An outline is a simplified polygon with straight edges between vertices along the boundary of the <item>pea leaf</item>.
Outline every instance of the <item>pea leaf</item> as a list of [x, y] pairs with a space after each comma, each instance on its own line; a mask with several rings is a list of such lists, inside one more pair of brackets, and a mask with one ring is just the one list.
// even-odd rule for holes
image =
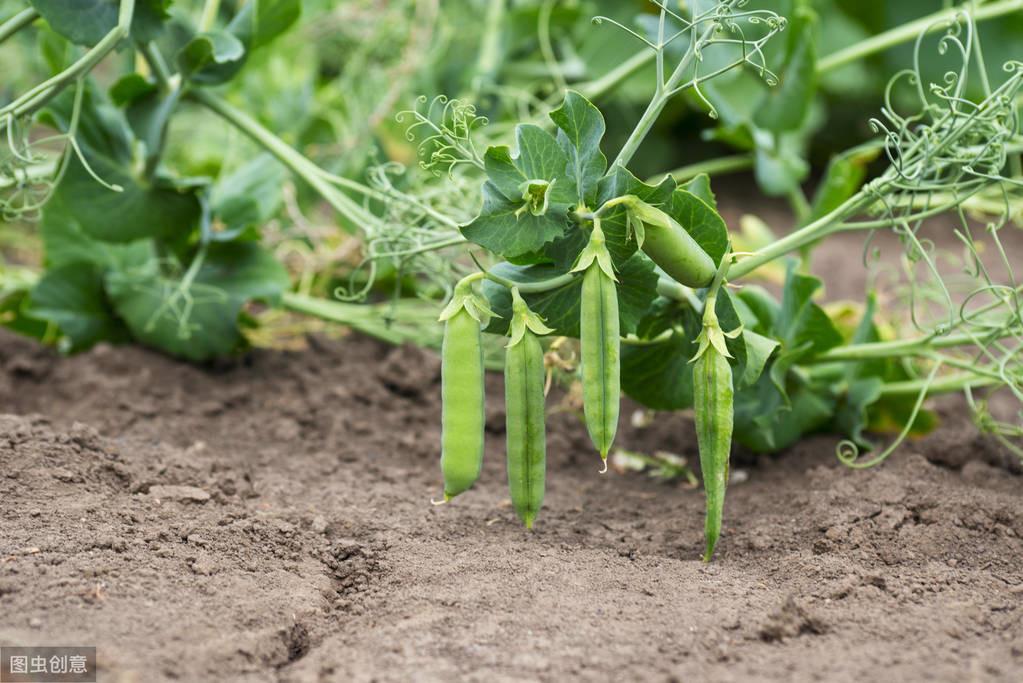
[[[623, 344], [621, 360], [622, 390], [645, 406], [658, 410], [679, 410], [691, 407], [693, 402], [693, 374], [690, 362], [699, 347], [695, 341], [702, 327], [702, 321], [689, 307], [672, 306], [668, 328], [672, 331], [667, 339], [658, 343], [643, 345]], [[655, 324], [643, 332], [653, 332], [659, 326]], [[654, 321], [644, 321], [648, 324]]]
[[214, 215], [222, 226], [224, 231], [212, 233], [211, 238], [217, 240], [231, 239], [246, 228], [260, 225], [275, 216], [283, 201], [282, 189], [285, 176], [284, 168], [269, 154], [263, 154], [243, 165], [230, 174], [218, 180], [211, 189], [210, 202]]
[[28, 311], [30, 316], [55, 324], [67, 340], [65, 350], [71, 352], [82, 350], [102, 341], [122, 341], [128, 338], [127, 331], [108, 304], [103, 285], [103, 270], [95, 264], [87, 262], [76, 262], [47, 270], [32, 291]]
[[757, 382], [763, 373], [768, 361], [772, 355], [780, 346], [779, 342], [759, 334], [751, 330], [744, 329], [742, 335], [746, 353], [746, 360], [740, 380], [743, 385], [752, 386]]
[[815, 36], [814, 32], [815, 16], [808, 8], [799, 7], [791, 18], [786, 34], [784, 62], [776, 72], [778, 83], [767, 89], [754, 114], [753, 120], [757, 127], [776, 132], [797, 130], [803, 125], [809, 115], [810, 107], [817, 88]]
[[551, 209], [544, 215], [537, 216], [525, 208], [522, 201], [516, 202], [509, 201], [493, 183], [488, 181], [483, 185], [483, 207], [478, 217], [462, 228], [462, 234], [469, 240], [505, 258], [512, 258], [537, 251], [546, 244], [563, 235], [566, 227], [566, 217]]
[[263, 47], [288, 30], [301, 16], [302, 0], [250, 0], [239, 12], [227, 27], [250, 51]]
[[825, 427], [834, 411], [835, 399], [827, 395], [816, 392], [806, 386], [798, 386], [790, 390], [791, 410], [782, 405], [782, 398], [775, 389], [767, 375], [764, 375], [751, 390], [737, 392], [735, 398], [735, 425], [734, 434], [737, 441], [745, 447], [756, 452], [771, 452], [783, 449], [791, 445], [804, 435]]
[[[67, 169], [54, 191], [53, 200], [61, 204], [66, 215], [72, 216], [83, 233], [95, 238], [115, 242], [126, 242], [148, 237], [167, 238], [191, 229], [197, 223], [201, 210], [194, 187], [179, 188], [172, 180], [157, 175], [150, 179], [139, 177], [134, 164], [132, 134], [123, 114], [109, 103], [95, 88], [89, 87], [84, 96], [78, 134], [79, 145], [92, 173], [88, 171], [76, 155], [69, 160]], [[72, 93], [63, 93], [41, 115], [41, 120], [64, 133], [70, 126]], [[111, 187], [98, 184], [95, 174]], [[51, 209], [47, 206], [44, 215]]]
[[217, 84], [229, 81], [242, 66], [246, 53], [246, 47], [239, 38], [227, 31], [214, 31], [196, 35], [185, 44], [177, 54], [176, 59], [181, 74], [194, 82], [209, 85]]
[[[623, 264], [618, 273], [618, 292], [620, 325], [623, 335], [635, 330], [640, 320], [654, 299], [657, 279], [653, 263], [642, 254], [637, 253]], [[544, 318], [546, 324], [555, 330], [554, 334], [573, 337], [579, 337], [579, 321], [582, 278], [577, 276], [574, 281], [558, 289], [544, 293], [523, 295], [530, 308]], [[507, 288], [486, 280], [482, 289], [492, 308], [499, 316], [492, 319], [486, 331], [496, 334], [506, 334], [511, 316], [511, 296]], [[545, 280], [564, 274], [566, 270], [551, 264], [516, 266], [509, 263], [500, 263], [492, 269], [493, 273], [517, 282], [535, 282]]]
[[233, 352], [245, 344], [238, 327], [238, 318], [244, 304], [253, 299], [276, 301], [289, 283], [287, 274], [276, 260], [254, 242], [212, 244], [194, 280], [189, 281], [179, 276], [171, 277], [161, 272], [157, 260], [151, 259], [134, 269], [111, 271], [106, 276], [106, 288], [115, 309], [137, 340], [171, 354], [194, 361], [203, 361]]
[[562, 106], [551, 112], [550, 117], [559, 129], [558, 142], [569, 158], [568, 175], [573, 181], [576, 191], [576, 197], [580, 205], [592, 206], [596, 197], [597, 186], [607, 167], [607, 160], [601, 151], [600, 146], [606, 127], [602, 114], [591, 102], [577, 92], [568, 90]]
[[819, 279], [797, 273], [794, 267], [790, 266], [782, 297], [781, 305], [775, 325], [775, 337], [780, 339], [785, 350], [803, 349], [800, 358], [821, 353], [842, 343], [842, 335], [823, 309], [813, 302], [812, 298], [822, 285]]
[[812, 210], [809, 220], [815, 220], [826, 215], [837, 208], [859, 190], [866, 176], [868, 164], [880, 155], [881, 148], [875, 145], [854, 148], [833, 157], [829, 163], [823, 179], [818, 186], [812, 204]]
[[718, 212], [703, 200], [685, 189], [679, 188], [673, 192], [670, 205], [665, 209], [667, 213], [686, 229], [696, 242], [703, 248], [716, 264], [720, 262], [728, 246], [727, 228], [723, 219]]
[[[99, 42], [117, 26], [120, 4], [120, 0], [30, 0], [31, 4], [54, 30], [73, 43], [86, 46], [92, 46]], [[171, 0], [136, 0], [133, 18], [130, 30], [132, 38], [141, 42], [153, 41], [158, 37], [167, 18]]]

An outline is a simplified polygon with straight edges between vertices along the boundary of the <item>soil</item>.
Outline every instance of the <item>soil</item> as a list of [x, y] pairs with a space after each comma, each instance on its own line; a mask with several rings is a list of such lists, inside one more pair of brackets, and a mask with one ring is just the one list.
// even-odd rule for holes
[[[997, 464], [1002, 455], [973, 433], [954, 402], [945, 408], [946, 426], [870, 471], [853, 472], [836, 463], [832, 438], [813, 438], [779, 457], [741, 460], [728, 495], [724, 536], [714, 563], [700, 562], [703, 498], [699, 490], [612, 471], [603, 476], [578, 418], [566, 411], [551, 416], [547, 503], [533, 533], [516, 522], [502, 480], [503, 434], [500, 377], [488, 386], [488, 457], [480, 485], [451, 504], [436, 507], [439, 369], [435, 355], [353, 336], [337, 342], [314, 338], [304, 352], [258, 351], [232, 364], [201, 370], [134, 347], [102, 347], [69, 359], [5, 333], [0, 343], [0, 526], [0, 644], [98, 645], [101, 681], [515, 681], [614, 680], [687, 681], [1019, 681], [1023, 673], [1023, 525], [1019, 477]], [[649, 453], [669, 446], [695, 460], [693, 425], [686, 415], [665, 415], [647, 429], [624, 424], [620, 444]]]

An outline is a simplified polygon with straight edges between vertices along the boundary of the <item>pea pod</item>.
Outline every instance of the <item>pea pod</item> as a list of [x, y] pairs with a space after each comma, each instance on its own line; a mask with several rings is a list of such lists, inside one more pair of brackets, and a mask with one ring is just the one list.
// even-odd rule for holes
[[468, 284], [460, 283], [452, 301], [441, 316], [445, 324], [442, 352], [442, 445], [441, 466], [444, 482], [444, 501], [449, 500], [471, 488], [478, 478], [481, 470], [484, 450], [485, 402], [484, 370], [481, 335], [482, 321], [490, 312], [483, 301], [474, 295]]
[[545, 489], [546, 449], [544, 392], [545, 375], [543, 350], [536, 335], [551, 332], [527, 306], [516, 290], [512, 290], [514, 316], [511, 328], [511, 338], [506, 351], [505, 373], [507, 452], [507, 465], [509, 489], [514, 509], [527, 528], [532, 528], [543, 502]]
[[710, 561], [721, 531], [724, 500], [728, 480], [729, 464], [733, 427], [733, 393], [732, 370], [727, 358], [712, 346], [696, 360], [693, 370], [695, 421], [706, 500], [704, 561]]
[[684, 285], [692, 287], [705, 287], [714, 279], [717, 268], [712, 258], [678, 222], [662, 210], [647, 203], [632, 195], [627, 195], [616, 200], [626, 208], [630, 229], [635, 233], [637, 242], [643, 252], [673, 279]]
[[704, 561], [709, 563], [721, 532], [723, 508], [729, 472], [729, 464], [734, 422], [734, 385], [726, 338], [738, 336], [742, 328], [726, 333], [721, 329], [716, 312], [717, 293], [722, 285], [728, 259], [725, 258], [705, 300], [702, 331], [698, 338], [699, 346], [693, 361], [693, 377], [695, 422], [706, 501], [705, 524], [705, 546]]
[[581, 368], [585, 420], [590, 437], [605, 463], [616, 434], [620, 405], [620, 331], [618, 294], [610, 257], [598, 219], [595, 223], [588, 247], [584, 249], [574, 270], [584, 271], [580, 307]]

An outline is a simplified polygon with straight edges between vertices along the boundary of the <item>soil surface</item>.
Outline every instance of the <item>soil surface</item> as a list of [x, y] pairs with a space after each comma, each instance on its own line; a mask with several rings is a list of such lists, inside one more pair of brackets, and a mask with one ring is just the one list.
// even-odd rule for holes
[[[946, 426], [870, 471], [852, 472], [837, 463], [831, 438], [813, 438], [779, 457], [740, 461], [727, 500], [724, 536], [714, 563], [702, 564], [702, 492], [635, 474], [598, 474], [598, 461], [576, 416], [564, 411], [551, 417], [547, 503], [533, 533], [517, 524], [503, 482], [503, 406], [499, 376], [489, 384], [487, 461], [480, 485], [450, 505], [431, 506], [438, 493], [439, 366], [435, 355], [412, 348], [392, 348], [364, 338], [317, 340], [304, 352], [258, 351], [233, 364], [200, 370], [141, 349], [102, 347], [69, 359], [3, 332], [0, 342], [0, 519], [0, 644], [97, 645], [102, 681], [550, 681], [583, 680], [718, 681], [1019, 681], [1023, 676], [1023, 511], [1020, 478], [999, 464], [1002, 455], [974, 433], [955, 402], [945, 407]], [[691, 419], [673, 414], [644, 429], [623, 424], [620, 445], [647, 452], [668, 448], [696, 460]]]

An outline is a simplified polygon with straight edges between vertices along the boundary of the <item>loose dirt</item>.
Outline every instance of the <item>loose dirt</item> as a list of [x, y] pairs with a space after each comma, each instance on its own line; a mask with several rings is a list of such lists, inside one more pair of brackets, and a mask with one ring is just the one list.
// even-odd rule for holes
[[[101, 347], [69, 359], [3, 332], [0, 342], [0, 523], [0, 644], [98, 645], [102, 681], [552, 681], [579, 680], [720, 681], [1019, 681], [1023, 675], [1023, 521], [1019, 477], [1001, 465], [1003, 455], [972, 432], [957, 402], [944, 403], [945, 427], [926, 440], [910, 444], [874, 471], [853, 472], [836, 463], [832, 438], [813, 438], [777, 458], [739, 458], [727, 501], [724, 536], [714, 563], [701, 564], [702, 492], [635, 474], [598, 474], [598, 461], [577, 418], [565, 411], [551, 417], [547, 504], [532, 534], [517, 525], [503, 484], [503, 411], [499, 376], [488, 385], [488, 453], [481, 483], [446, 507], [429, 504], [440, 492], [438, 464], [439, 366], [433, 353], [352, 337], [336, 342], [315, 338], [304, 352], [257, 351], [237, 363], [201, 370], [137, 348]], [[619, 444], [642, 452], [669, 449], [696, 460], [692, 420], [675, 414], [644, 430], [624, 425]]]

